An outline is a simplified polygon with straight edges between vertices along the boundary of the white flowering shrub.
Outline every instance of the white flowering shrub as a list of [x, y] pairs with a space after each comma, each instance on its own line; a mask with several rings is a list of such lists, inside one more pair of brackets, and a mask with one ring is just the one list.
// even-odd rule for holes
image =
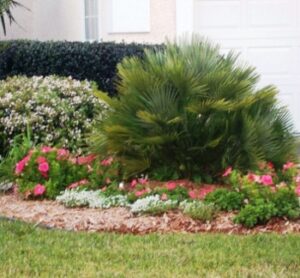
[[9, 146], [16, 135], [26, 133], [28, 127], [31, 132], [31, 138], [34, 143], [42, 143], [48, 145], [59, 145], [67, 148], [73, 151], [80, 151], [81, 146], [85, 145], [85, 134], [90, 131], [94, 121], [104, 116], [107, 109], [106, 105], [92, 94], [95, 89], [89, 81], [78, 81], [71, 78], [65, 78], [53, 76], [41, 77], [32, 77], [16, 76], [0, 82], [0, 155], [7, 153]]
[[121, 195], [110, 196], [108, 197], [104, 196], [101, 191], [84, 191], [70, 190], [66, 190], [61, 195], [56, 198], [57, 201], [61, 203], [67, 207], [87, 207], [94, 208], [107, 209], [113, 207], [124, 207], [128, 206], [127, 196]]
[[139, 199], [133, 203], [130, 207], [132, 212], [135, 213], [143, 213], [156, 214], [160, 214], [176, 208], [177, 208], [178, 204], [178, 202], [173, 200], [167, 200], [165, 201], [161, 200], [159, 195], [151, 195], [153, 196], [148, 196], [144, 198], [140, 199]]

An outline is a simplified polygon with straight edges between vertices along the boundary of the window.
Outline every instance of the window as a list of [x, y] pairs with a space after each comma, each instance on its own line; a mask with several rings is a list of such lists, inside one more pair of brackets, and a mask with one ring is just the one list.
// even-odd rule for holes
[[109, 0], [110, 6], [110, 33], [131, 33], [150, 32], [150, 0]]
[[88, 41], [95, 41], [99, 39], [99, 31], [98, 6], [98, 0], [85, 0], [85, 39]]

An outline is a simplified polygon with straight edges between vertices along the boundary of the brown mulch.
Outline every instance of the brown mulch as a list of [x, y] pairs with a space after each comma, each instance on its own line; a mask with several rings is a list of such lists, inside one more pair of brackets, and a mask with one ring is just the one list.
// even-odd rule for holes
[[234, 224], [232, 220], [234, 213], [220, 213], [216, 219], [210, 223], [203, 223], [199, 221], [195, 221], [179, 212], [170, 212], [160, 216], [135, 216], [127, 208], [113, 208], [105, 210], [82, 208], [67, 208], [54, 201], [25, 201], [14, 195], [0, 195], [0, 217], [19, 220], [30, 223], [34, 223], [45, 227], [77, 231], [102, 232], [110, 232], [140, 234], [145, 234], [155, 232], [163, 233], [176, 232], [188, 232], [192, 233], [207, 232], [234, 234], [249, 234], [275, 232], [278, 233], [300, 233], [300, 219], [296, 221], [290, 221], [282, 219], [273, 219], [268, 224], [251, 229], [244, 228], [240, 225]]

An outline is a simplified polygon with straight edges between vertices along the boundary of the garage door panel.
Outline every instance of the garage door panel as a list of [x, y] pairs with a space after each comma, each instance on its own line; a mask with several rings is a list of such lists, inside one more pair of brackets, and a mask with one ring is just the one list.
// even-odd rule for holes
[[247, 16], [248, 20], [249, 27], [268, 27], [275, 28], [279, 26], [280, 28], [287, 27], [292, 28], [295, 24], [295, 10], [292, 5], [289, 5], [288, 1], [284, 0], [269, 0], [267, 1], [261, 0], [259, 1], [250, 1], [247, 8], [248, 8]]
[[255, 48], [248, 48], [247, 55], [249, 62], [256, 66], [258, 71], [262, 74], [266, 75], [271, 74], [289, 74], [291, 70], [291, 66], [292, 56], [293, 53], [292, 48], [272, 47], [259, 47]]
[[241, 53], [241, 60], [256, 67], [258, 72], [261, 76], [260, 86], [272, 84], [276, 85], [280, 91], [279, 98], [282, 103], [288, 105], [293, 117], [297, 131], [300, 132], [300, 0], [241, 0], [237, 1], [215, 0], [195, 0], [195, 9], [194, 30], [202, 35], [206, 36], [219, 43], [222, 47], [222, 53], [226, 54], [232, 49]]
[[195, 1], [195, 9], [197, 12], [195, 16], [195, 24], [197, 29], [199, 27], [204, 28], [226, 28], [231, 27], [239, 28], [241, 20], [241, 15], [240, 10], [241, 8], [240, 1], [225, 1], [227, 0], [219, 1], [215, 1], [208, 0], [204, 1]]

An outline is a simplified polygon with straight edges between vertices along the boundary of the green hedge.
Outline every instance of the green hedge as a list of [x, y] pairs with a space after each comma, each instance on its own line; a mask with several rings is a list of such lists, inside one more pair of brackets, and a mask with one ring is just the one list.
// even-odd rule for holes
[[137, 44], [131, 44], [107, 42], [96, 43], [82, 42], [44, 42], [18, 40], [10, 41], [0, 42], [0, 79], [4, 79], [9, 76], [18, 75], [25, 75], [29, 76], [40, 75], [45, 76], [50, 75], [71, 76], [76, 79], [81, 80], [87, 79], [95, 81], [101, 90], [108, 92], [111, 96], [115, 94], [116, 66], [125, 56], [137, 56], [142, 57], [145, 48], [153, 48], [156, 46]]

